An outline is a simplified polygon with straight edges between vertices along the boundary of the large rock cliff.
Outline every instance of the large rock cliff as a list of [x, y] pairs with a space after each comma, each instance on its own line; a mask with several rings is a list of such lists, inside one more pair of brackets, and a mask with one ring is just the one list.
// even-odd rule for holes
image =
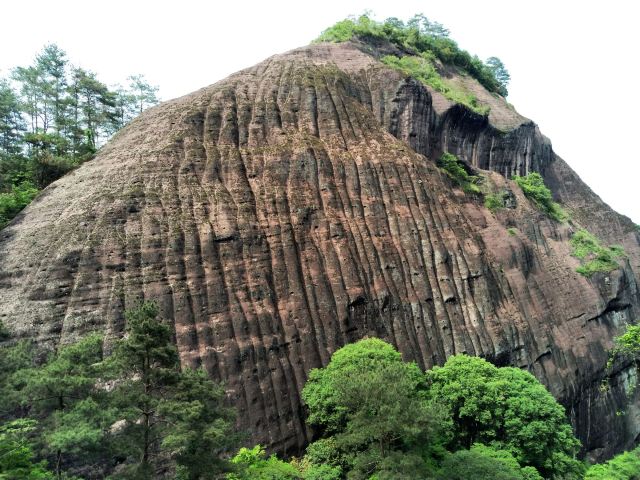
[[[426, 369], [459, 352], [484, 356], [499, 365], [514, 365], [532, 371], [566, 407], [587, 454], [600, 459], [632, 444], [640, 433], [640, 410], [633, 385], [636, 369], [617, 363], [611, 375], [604, 370], [609, 348], [625, 322], [635, 322], [639, 314], [640, 237], [633, 223], [604, 204], [553, 151], [534, 123], [516, 113], [502, 98], [489, 94], [471, 78], [453, 70], [448, 75], [492, 108], [488, 117], [478, 115], [378, 62], [379, 51], [361, 43], [314, 45], [278, 55], [207, 88], [149, 110], [113, 138], [94, 159], [50, 186], [0, 234], [0, 318], [16, 335], [35, 338], [43, 344], [68, 342], [91, 330], [105, 331], [108, 343], [125, 329], [123, 312], [143, 298], [157, 300], [165, 318], [174, 320], [176, 341], [184, 364], [204, 366], [213, 377], [225, 381], [243, 428], [250, 429], [255, 440], [281, 451], [296, 452], [310, 439], [299, 395], [309, 369], [325, 365], [336, 348], [369, 335], [392, 341], [407, 358]], [[620, 269], [588, 279], [575, 272], [579, 260], [571, 256], [570, 236], [581, 225], [609, 244], [623, 244], [628, 255]], [[432, 161], [445, 151], [454, 153], [483, 176], [486, 188], [507, 192], [508, 205], [492, 215], [479, 197], [463, 193]], [[532, 205], [509, 177], [538, 170], [573, 220], [554, 223]]]

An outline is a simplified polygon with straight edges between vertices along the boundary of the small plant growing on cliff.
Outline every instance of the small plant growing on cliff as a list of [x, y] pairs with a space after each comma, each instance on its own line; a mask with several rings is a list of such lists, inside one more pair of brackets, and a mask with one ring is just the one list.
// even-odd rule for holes
[[478, 185], [480, 177], [468, 174], [462, 163], [458, 159], [454, 154], [444, 152], [437, 162], [437, 165], [451, 178], [467, 193], [479, 194], [481, 191]]
[[485, 196], [484, 206], [488, 209], [494, 214], [498, 209], [504, 208], [505, 204], [505, 200], [506, 194], [505, 192], [499, 192], [497, 193], [490, 193]]
[[626, 256], [624, 250], [619, 246], [614, 246], [604, 247], [597, 238], [585, 229], [580, 229], [571, 237], [571, 244], [573, 248], [572, 255], [577, 258], [583, 261], [582, 265], [575, 270], [586, 277], [590, 277], [597, 272], [609, 272], [621, 267], [615, 259]]
[[552, 219], [560, 222], [566, 220], [568, 216], [557, 203], [553, 201], [552, 194], [550, 190], [544, 183], [542, 176], [538, 172], [533, 172], [525, 176], [514, 176], [514, 180], [520, 187], [525, 195], [541, 210]]

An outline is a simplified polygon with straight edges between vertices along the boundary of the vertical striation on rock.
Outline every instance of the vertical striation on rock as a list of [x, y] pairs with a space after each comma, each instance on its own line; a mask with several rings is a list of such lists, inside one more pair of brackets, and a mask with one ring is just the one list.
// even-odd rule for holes
[[[626, 396], [633, 369], [623, 364], [609, 379], [610, 389], [602, 391], [607, 352], [623, 323], [636, 321], [639, 310], [639, 236], [633, 224], [604, 205], [558, 156], [533, 122], [521, 116], [468, 78], [462, 78], [492, 110], [488, 117], [480, 116], [383, 66], [359, 44], [316, 45], [275, 56], [214, 85], [147, 111], [121, 132], [93, 160], [50, 186], [0, 234], [0, 319], [18, 335], [32, 337], [45, 344], [70, 341], [91, 330], [106, 331], [108, 341], [124, 332], [124, 311], [143, 298], [157, 300], [165, 317], [174, 321], [176, 341], [183, 364], [205, 367], [212, 377], [225, 381], [243, 427], [251, 431], [255, 440], [281, 452], [298, 452], [313, 435], [305, 426], [300, 394], [309, 369], [325, 365], [338, 347], [366, 336], [384, 337], [424, 369], [444, 362], [448, 355], [463, 352], [531, 370], [566, 407], [588, 454], [601, 459], [632, 443], [640, 432], [638, 399]], [[622, 243], [629, 255], [620, 270], [586, 279], [578, 274], [569, 243], [573, 226], [550, 221], [527, 201], [510, 176], [539, 171], [575, 219], [610, 243]], [[477, 197], [464, 194], [432, 161], [445, 151], [453, 152], [473, 168], [484, 171], [489, 187], [510, 192], [510, 207], [491, 214]]]

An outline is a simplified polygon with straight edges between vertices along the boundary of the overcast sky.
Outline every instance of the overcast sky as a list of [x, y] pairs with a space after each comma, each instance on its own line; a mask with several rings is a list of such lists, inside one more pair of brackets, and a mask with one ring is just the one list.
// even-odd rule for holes
[[637, 50], [640, 46], [640, 20], [635, 3], [627, 0], [587, 1], [441, 0], [434, 1], [322, 0], [317, 2], [291, 1], [203, 1], [183, 0], [172, 2], [130, 0], [82, 1], [4, 1], [1, 7], [3, 26], [0, 30], [0, 75], [7, 75], [14, 66], [28, 64], [45, 43], [57, 43], [75, 64], [94, 71], [105, 84], [124, 83], [128, 75], [141, 73], [160, 88], [161, 98], [168, 99], [191, 92], [272, 55], [307, 44], [326, 27], [347, 16], [370, 10], [378, 20], [393, 16], [405, 19], [418, 12], [447, 26], [461, 47], [483, 58], [499, 56], [512, 74], [508, 100], [523, 114], [538, 123], [543, 133], [551, 138], [555, 149], [610, 206], [640, 223], [640, 203], [636, 200], [640, 187], [640, 155], [635, 144], [639, 124], [640, 104]]

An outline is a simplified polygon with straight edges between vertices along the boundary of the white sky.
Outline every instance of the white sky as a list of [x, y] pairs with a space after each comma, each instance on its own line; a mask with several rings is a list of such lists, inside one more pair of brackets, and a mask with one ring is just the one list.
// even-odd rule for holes
[[551, 140], [555, 149], [602, 198], [614, 208], [640, 223], [640, 203], [636, 202], [640, 182], [639, 147], [633, 144], [638, 131], [640, 104], [637, 50], [640, 46], [640, 15], [633, 0], [589, 1], [442, 0], [403, 1], [357, 0], [283, 1], [182, 0], [178, 2], [127, 0], [92, 1], [12, 0], [0, 4], [3, 26], [0, 30], [0, 75], [7, 75], [14, 66], [27, 64], [46, 42], [57, 43], [75, 64], [94, 71], [105, 84], [124, 83], [128, 75], [141, 73], [160, 88], [161, 98], [167, 99], [189, 93], [274, 54], [305, 45], [327, 27], [347, 16], [369, 10], [380, 20], [393, 15], [404, 20], [418, 12], [446, 25], [460, 46], [481, 57], [499, 56], [511, 73], [509, 100], [520, 113], [533, 119]]

